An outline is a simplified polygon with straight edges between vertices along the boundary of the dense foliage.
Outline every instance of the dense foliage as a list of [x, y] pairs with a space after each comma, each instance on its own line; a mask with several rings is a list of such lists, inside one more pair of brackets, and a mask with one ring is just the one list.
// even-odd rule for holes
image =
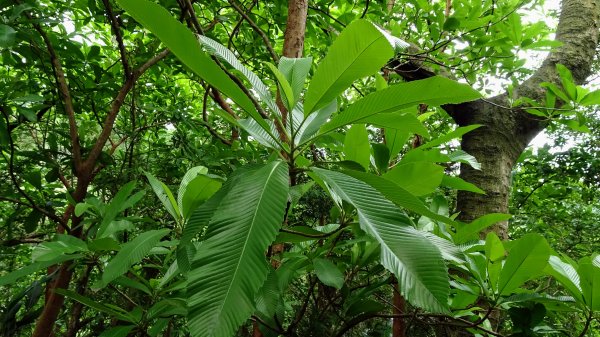
[[[544, 83], [545, 102], [522, 97], [510, 102], [549, 124], [553, 144], [524, 152], [512, 174], [511, 215], [492, 212], [466, 224], [455, 211], [457, 190], [484, 195], [485, 191], [457, 176], [460, 163], [480, 171], [477, 159], [459, 148], [457, 140], [481, 125], [454, 125], [444, 108], [489, 95], [489, 83], [503, 81], [509, 89], [532, 73], [524, 57], [559, 46], [544, 23], [521, 18], [525, 10], [542, 11], [540, 1], [329, 1], [309, 1], [303, 59], [281, 56], [289, 10], [283, 2], [104, 0], [37, 1], [0, 0], [0, 155], [0, 284], [6, 296], [0, 301], [0, 335], [5, 336], [513, 336], [600, 336], [599, 182], [600, 178], [598, 92], [575, 84], [571, 73], [563, 64], [555, 66], [560, 85]], [[433, 75], [420, 79], [400, 71], [407, 59], [418, 59]], [[511, 225], [510, 240], [503, 240], [489, 228], [508, 219]]]

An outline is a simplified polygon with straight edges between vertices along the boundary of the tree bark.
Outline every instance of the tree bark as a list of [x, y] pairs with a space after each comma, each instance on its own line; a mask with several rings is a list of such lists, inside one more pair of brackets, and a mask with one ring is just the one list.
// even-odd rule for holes
[[[485, 100], [481, 100], [443, 107], [460, 126], [481, 124], [481, 127], [463, 136], [461, 144], [463, 150], [472, 155], [481, 163], [481, 170], [476, 170], [465, 164], [461, 164], [461, 178], [478, 186], [485, 191], [485, 195], [462, 191], [458, 192], [457, 209], [460, 213], [459, 220], [469, 222], [483, 215], [496, 212], [507, 213], [511, 186], [510, 174], [518, 158], [533, 138], [547, 126], [546, 122], [526, 112], [521, 108], [511, 108], [508, 98], [509, 94], [505, 93]], [[514, 98], [527, 97], [537, 101], [544, 101], [545, 89], [539, 86], [543, 82], [551, 82], [560, 86], [560, 80], [555, 68], [557, 63], [565, 66], [572, 72], [575, 84], [583, 84], [591, 72], [591, 66], [595, 56], [599, 38], [600, 4], [598, 0], [563, 0], [561, 4], [561, 12], [556, 32], [556, 40], [564, 43], [550, 54], [532, 76], [514, 89]], [[427, 78], [435, 74], [428, 70], [417, 60], [409, 60], [403, 63], [394, 65], [394, 70], [408, 80]], [[508, 222], [505, 221], [497, 224], [491, 229], [504, 239], [508, 237]]]

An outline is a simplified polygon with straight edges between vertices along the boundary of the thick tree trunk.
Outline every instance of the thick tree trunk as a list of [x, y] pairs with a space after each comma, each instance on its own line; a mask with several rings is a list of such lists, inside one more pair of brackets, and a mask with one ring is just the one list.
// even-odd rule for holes
[[[465, 135], [461, 143], [463, 150], [476, 157], [483, 167], [480, 171], [472, 169], [469, 165], [461, 165], [461, 177], [483, 189], [487, 195], [476, 194], [462, 191], [458, 193], [457, 208], [461, 213], [459, 218], [463, 221], [471, 221], [478, 217], [493, 212], [508, 213], [508, 206], [511, 184], [510, 176], [516, 161], [528, 144], [547, 125], [534, 116], [520, 109], [510, 108], [506, 94], [502, 94], [487, 101], [481, 100], [459, 105], [448, 110], [459, 125], [482, 124], [483, 126]], [[599, 26], [600, 4], [599, 0], [563, 0], [555, 38], [564, 44], [546, 58], [539, 69], [526, 81], [516, 88], [515, 93], [518, 97], [526, 97], [543, 102], [546, 90], [539, 86], [543, 82], [561, 83], [555, 70], [556, 64], [561, 64], [570, 69], [577, 84], [582, 84], [591, 73], [591, 65], [594, 59], [599, 36]], [[492, 228], [501, 238], [507, 239], [508, 223], [503, 221]]]

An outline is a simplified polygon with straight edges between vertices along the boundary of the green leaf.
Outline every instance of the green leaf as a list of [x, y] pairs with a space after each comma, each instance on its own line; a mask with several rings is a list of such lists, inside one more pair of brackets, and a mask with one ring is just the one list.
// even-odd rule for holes
[[444, 168], [438, 165], [428, 162], [413, 162], [405, 163], [401, 162], [395, 166], [385, 174], [383, 176], [384, 178], [394, 182], [394, 183], [415, 195], [420, 196], [432, 193], [440, 184], [444, 175]]
[[144, 172], [153, 190], [158, 198], [172, 217], [178, 222], [181, 218], [180, 211], [176, 201], [171, 191], [168, 186], [167, 186], [150, 173], [148, 172]]
[[390, 150], [390, 158], [395, 159], [402, 149], [406, 143], [409, 137], [409, 133], [404, 131], [400, 131], [395, 129], [385, 129], [385, 135], [386, 145]]
[[278, 116], [282, 116], [274, 100], [269, 89], [256, 74], [251, 71], [240, 62], [234, 54], [234, 53], [219, 43], [205, 36], [199, 36], [198, 39], [207, 50], [212, 54], [225, 61], [245, 76], [248, 80], [262, 101], [266, 103], [269, 108]]
[[381, 177], [369, 173], [354, 171], [345, 171], [344, 174], [351, 176], [368, 184], [382, 194], [389, 200], [399, 206], [427, 217], [436, 220], [449, 224], [455, 224], [455, 222], [448, 218], [433, 212], [418, 198], [403, 188], [393, 182]]
[[252, 102], [227, 74], [203, 51], [199, 42], [194, 35], [186, 26], [175, 19], [169, 12], [159, 5], [147, 0], [117, 0], [118, 4], [130, 15], [159, 38], [179, 60], [204, 80], [229, 97], [240, 106], [262, 126], [263, 120], [254, 107]]
[[100, 337], [127, 337], [129, 333], [136, 326], [132, 325], [128, 325], [130, 326], [120, 326], [112, 327], [107, 330], [103, 331], [99, 336]]
[[389, 166], [390, 154], [389, 148], [386, 145], [378, 143], [373, 143], [371, 145], [374, 162], [378, 172], [383, 173], [387, 172], [388, 166]]
[[[337, 102], [338, 101], [334, 100], [327, 105], [311, 114], [307, 116], [305, 120], [301, 122], [301, 125], [296, 132], [295, 141], [299, 146], [304, 144], [313, 139], [321, 127], [337, 109]], [[300, 111], [298, 114], [303, 118], [303, 115]]]
[[26, 276], [30, 276], [34, 273], [38, 271], [54, 265], [56, 265], [66, 261], [74, 260], [84, 257], [80, 254], [74, 254], [72, 255], [63, 255], [56, 258], [52, 260], [46, 261], [36, 262], [29, 264], [22, 268], [9, 273], [0, 277], [0, 286], [10, 285], [19, 279]]
[[498, 284], [498, 291], [499, 295], [507, 295], [527, 281], [541, 274], [548, 262], [550, 254], [550, 248], [546, 240], [540, 234], [526, 234], [515, 242], [514, 246], [510, 249], [508, 257], [500, 273]]
[[493, 291], [496, 291], [498, 283], [499, 276], [502, 268], [502, 261], [504, 258], [506, 253], [502, 242], [497, 235], [493, 232], [489, 232], [486, 237], [485, 246], [485, 253], [487, 261], [487, 270], [489, 282], [490, 286]]
[[370, 116], [360, 120], [360, 123], [372, 124], [378, 127], [395, 129], [407, 133], [415, 133], [426, 137], [430, 137], [429, 133], [413, 112], [398, 112], [396, 113], [381, 113]]
[[295, 97], [292, 88], [290, 84], [284, 75], [272, 64], [268, 62], [264, 62], [275, 76], [280, 88], [281, 88], [280, 92], [282, 93], [281, 97], [288, 111], [292, 111], [296, 103]]
[[600, 311], [600, 268], [594, 265], [590, 257], [584, 257], [579, 262], [578, 272], [580, 279], [580, 283], [584, 300], [588, 308], [593, 311]]
[[371, 23], [365, 20], [354, 20], [343, 30], [329, 49], [327, 55], [320, 63], [312, 79], [305, 96], [304, 114], [308, 115], [312, 112], [323, 107], [338, 96], [356, 80], [375, 73], [389, 60], [393, 57], [393, 49], [386, 37]]
[[221, 188], [222, 182], [204, 175], [198, 175], [188, 184], [183, 195], [181, 205], [181, 212], [184, 219], [188, 219], [197, 207], [208, 199]]
[[560, 76], [561, 82], [563, 87], [569, 96], [573, 101], [577, 101], [577, 88], [575, 84], [570, 70], [561, 64], [556, 64], [556, 69]]
[[336, 116], [321, 128], [321, 133], [326, 133], [342, 126], [355, 123], [359, 123], [364, 119], [380, 113], [388, 113], [397, 112], [401, 110], [421, 103], [436, 106], [446, 104], [460, 103], [477, 99], [481, 97], [479, 93], [466, 84], [462, 84], [440, 76], [435, 76], [427, 79], [392, 85], [385, 89], [377, 91], [366, 96], [349, 107]]
[[474, 220], [470, 224], [465, 224], [457, 230], [454, 236], [454, 242], [458, 244], [464, 243], [470, 240], [475, 240], [479, 237], [479, 233], [483, 230], [499, 222], [507, 220], [511, 218], [511, 214], [495, 213], [491, 213], [480, 217]]
[[294, 96], [294, 102], [298, 101], [304, 88], [304, 84], [312, 64], [312, 57], [302, 58], [295, 58], [281, 57], [278, 66], [279, 71], [283, 74], [287, 81], [290, 85]]
[[460, 21], [455, 17], [448, 17], [444, 23], [443, 28], [446, 31], [454, 31], [460, 27]]
[[449, 187], [458, 190], [462, 190], [480, 194], [485, 194], [485, 191], [484, 191], [475, 185], [471, 183], [464, 181], [462, 178], [458, 177], [444, 175], [442, 179], [441, 185]]
[[102, 238], [93, 240], [88, 243], [88, 246], [91, 251], [113, 251], [120, 250], [120, 246], [117, 241], [109, 237], [106, 237]]
[[120, 251], [109, 261], [104, 270], [101, 281], [98, 285], [101, 288], [107, 285], [113, 280], [127, 272], [131, 266], [141, 261], [160, 240], [171, 231], [167, 229], [163, 229], [161, 230], [150, 230], [139, 235], [132, 240], [122, 245]]
[[422, 150], [434, 147], [443, 144], [456, 138], [460, 138], [465, 134], [469, 132], [482, 126], [482, 125], [476, 124], [458, 128], [446, 134], [436, 138], [429, 142], [420, 146], [418, 149]]
[[188, 276], [188, 319], [189, 329], [193, 336], [232, 336], [237, 329], [254, 311], [254, 297], [266, 279], [267, 274], [265, 251], [275, 238], [283, 220], [288, 194], [288, 176], [287, 165], [281, 161], [276, 161], [260, 167], [246, 170], [224, 199], [212, 218], [206, 231], [205, 239], [199, 248]]
[[64, 254], [72, 254], [78, 252], [84, 252], [89, 250], [85, 242], [77, 238], [70, 235], [61, 234], [57, 234], [55, 240], [50, 242], [45, 242], [35, 247], [32, 252], [32, 261], [36, 262], [53, 260]]
[[586, 106], [595, 105], [600, 104], [600, 90], [596, 90], [591, 92], [590, 92], [583, 97], [580, 102], [581, 105]]
[[15, 44], [16, 38], [16, 32], [12, 27], [2, 24], [0, 24], [0, 48], [10, 48]]
[[410, 225], [410, 221], [398, 208], [375, 189], [367, 184], [346, 174], [317, 168], [311, 169], [340, 197], [356, 208], [361, 228], [381, 244], [381, 262], [383, 266], [395, 274], [399, 281], [401, 293], [411, 303], [432, 312], [448, 312], [447, 300], [449, 295], [449, 283], [446, 268], [439, 249], [420, 232]]
[[583, 303], [582, 291], [580, 284], [580, 278], [578, 274], [576, 269], [570, 264], [564, 262], [557, 256], [550, 256], [548, 266], [545, 270], [552, 276], [562, 285], [566, 288], [569, 292], [578, 302]]
[[345, 160], [353, 161], [358, 163], [366, 170], [368, 170], [370, 166], [370, 145], [368, 136], [368, 132], [365, 126], [361, 124], [354, 124], [348, 131], [345, 136], [344, 149]]
[[272, 135], [276, 134], [274, 124], [270, 121], [265, 122], [268, 127], [270, 131], [267, 131], [253, 119], [241, 119], [237, 121], [241, 127], [246, 131], [257, 141], [264, 146], [274, 149], [278, 150], [282, 149], [282, 147], [277, 139]]
[[55, 289], [54, 291], [57, 293], [72, 299], [98, 311], [111, 315], [120, 320], [127, 322], [136, 323], [136, 320], [131, 317], [127, 312], [123, 310], [119, 311], [101, 303], [99, 303], [87, 297], [81, 295], [74, 291], [69, 290], [65, 289]]
[[123, 208], [123, 204], [127, 202], [136, 185], [136, 181], [131, 181], [121, 187], [110, 202], [106, 207], [100, 224], [96, 233], [96, 237], [99, 238], [105, 235], [108, 228], [111, 222], [116, 218], [118, 214], [122, 212]]
[[322, 283], [328, 286], [333, 287], [337, 289], [341, 289], [344, 284], [344, 276], [342, 273], [334, 263], [328, 260], [320, 258], [315, 258], [313, 261], [313, 265], [317, 276]]
[[208, 168], [201, 166], [195, 166], [188, 170], [183, 177], [178, 189], [177, 196], [177, 204], [179, 209], [183, 214], [183, 208], [182, 203], [183, 197], [187, 189], [187, 185], [195, 178], [200, 174], [205, 175], [208, 173]]

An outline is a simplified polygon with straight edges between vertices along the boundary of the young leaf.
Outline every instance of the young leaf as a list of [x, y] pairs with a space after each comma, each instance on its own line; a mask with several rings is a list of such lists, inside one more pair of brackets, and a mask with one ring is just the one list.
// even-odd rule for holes
[[393, 85], [385, 89], [377, 91], [366, 96], [350, 106], [332, 119], [321, 128], [321, 134], [326, 133], [345, 125], [356, 123], [362, 123], [364, 119], [380, 113], [384, 113], [397, 112], [403, 109], [422, 103], [432, 105], [438, 105], [454, 103], [459, 103], [477, 99], [481, 97], [479, 93], [466, 84], [462, 84], [440, 76], [436, 76], [427, 79]]
[[280, 89], [282, 99], [288, 111], [292, 111], [296, 103], [295, 97], [292, 88], [290, 84], [286, 78], [273, 64], [267, 62], [265, 63], [271, 71], [275, 76], [281, 90]]
[[439, 249], [419, 231], [410, 226], [410, 221], [397, 207], [371, 186], [350, 176], [337, 172], [316, 168], [311, 169], [337, 194], [344, 200], [356, 208], [361, 228], [381, 244], [381, 262], [383, 266], [395, 274], [399, 281], [402, 295], [411, 303], [432, 312], [448, 312], [447, 300], [449, 295], [449, 283], [446, 268]]
[[187, 185], [181, 201], [181, 213], [184, 219], [188, 219], [194, 210], [202, 203], [208, 199], [221, 188], [221, 182], [205, 175], [198, 175], [191, 181]]
[[290, 85], [293, 93], [295, 103], [300, 99], [300, 96], [304, 88], [304, 84], [307, 76], [310, 70], [312, 62], [312, 58], [309, 57], [305, 58], [293, 58], [281, 57], [278, 66], [279, 71], [283, 74], [287, 81]]
[[254, 311], [254, 297], [264, 282], [267, 274], [265, 251], [275, 238], [283, 220], [288, 194], [288, 176], [287, 165], [281, 161], [276, 161], [260, 167], [246, 170], [224, 199], [212, 218], [206, 231], [205, 239], [197, 252], [188, 276], [188, 319], [189, 329], [193, 336], [232, 336], [237, 329]]
[[168, 234], [171, 230], [165, 229], [160, 230], [150, 230], [139, 235], [132, 240], [122, 245], [121, 250], [108, 263], [104, 270], [101, 281], [98, 285], [101, 288], [107, 285], [113, 280], [127, 272], [132, 265], [141, 261], [160, 240], [160, 239]]
[[527, 234], [517, 240], [510, 250], [508, 257], [499, 275], [498, 288], [499, 295], [507, 295], [527, 281], [539, 275], [547, 265], [550, 253], [550, 248], [546, 240], [540, 234]]
[[316, 110], [321, 108], [333, 100], [356, 80], [375, 73], [393, 56], [393, 48], [383, 34], [371, 23], [365, 20], [354, 20], [341, 33], [329, 49], [327, 55], [320, 63], [312, 79], [306, 94], [304, 104], [305, 108], [304, 112], [305, 116]]

